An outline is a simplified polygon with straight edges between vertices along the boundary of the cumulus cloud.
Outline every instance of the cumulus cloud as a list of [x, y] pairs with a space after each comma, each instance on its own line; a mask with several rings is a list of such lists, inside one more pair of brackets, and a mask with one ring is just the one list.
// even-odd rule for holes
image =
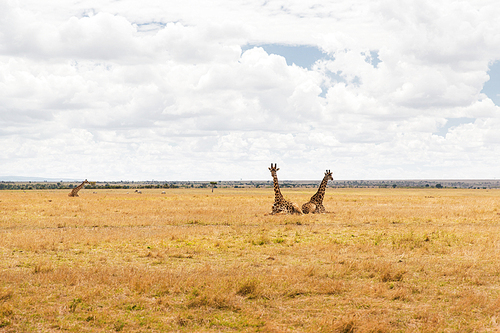
[[[131, 1], [74, 2], [46, 2], [0, 0], [0, 113], [1, 175], [73, 177], [115, 180], [136, 179], [268, 179], [267, 165], [271, 162], [282, 164], [283, 179], [320, 179], [325, 169], [335, 170], [335, 178], [385, 178], [496, 177], [500, 143], [497, 133], [500, 110], [482, 90], [492, 74], [491, 67], [500, 53], [499, 5], [492, 0], [473, 4], [468, 1], [338, 1], [331, 3], [274, 0], [262, 3], [217, 0], [213, 2], [188, 1], [169, 5], [153, 0], [138, 5]], [[307, 50], [319, 57], [312, 66], [299, 66], [287, 58], [287, 52]], [[452, 119], [468, 119], [454, 123]]]

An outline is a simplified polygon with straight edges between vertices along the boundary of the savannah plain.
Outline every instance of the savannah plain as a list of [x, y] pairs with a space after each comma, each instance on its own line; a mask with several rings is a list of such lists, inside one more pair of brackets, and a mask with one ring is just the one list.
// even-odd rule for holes
[[[424, 189], [345, 189], [327, 188], [324, 204], [329, 213], [303, 216], [269, 215], [274, 199], [273, 188], [241, 189], [216, 188], [213, 193], [208, 189], [189, 189], [143, 190], [141, 195], [129, 190], [81, 190], [77, 198], [69, 198], [67, 190], [0, 191], [0, 332], [416, 332], [494, 332], [500, 329], [500, 190]], [[284, 197], [302, 205], [317, 191], [312, 189], [281, 189]]]

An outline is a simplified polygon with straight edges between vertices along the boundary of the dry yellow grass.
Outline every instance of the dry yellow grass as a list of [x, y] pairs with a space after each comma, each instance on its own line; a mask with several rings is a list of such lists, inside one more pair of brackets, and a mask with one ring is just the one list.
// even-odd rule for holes
[[[133, 332], [225, 332], [493, 332], [500, 328], [500, 190], [480, 190], [328, 189], [324, 204], [330, 214], [295, 216], [269, 216], [274, 198], [272, 189], [198, 189], [169, 189], [162, 195], [160, 190], [145, 190], [140, 194], [121, 190], [97, 191], [81, 190], [79, 198], [69, 198], [66, 191], [0, 191], [0, 331], [11, 332], [100, 332], [116, 331]], [[316, 190], [283, 190], [285, 197], [302, 205]]]

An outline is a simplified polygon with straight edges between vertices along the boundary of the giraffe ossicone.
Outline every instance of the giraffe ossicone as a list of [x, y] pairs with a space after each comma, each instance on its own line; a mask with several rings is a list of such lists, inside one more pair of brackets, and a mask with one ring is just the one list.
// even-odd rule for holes
[[277, 172], [279, 169], [276, 164], [271, 163], [271, 167], [269, 169], [273, 178], [274, 185], [275, 199], [272, 210], [272, 215], [279, 214], [303, 214], [300, 208], [297, 204], [287, 200], [282, 195], [280, 190], [277, 176]]

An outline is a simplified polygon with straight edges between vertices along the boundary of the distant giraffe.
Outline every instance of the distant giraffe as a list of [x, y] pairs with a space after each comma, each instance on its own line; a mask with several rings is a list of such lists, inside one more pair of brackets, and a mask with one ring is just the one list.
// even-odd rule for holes
[[323, 201], [328, 180], [333, 180], [332, 174], [330, 170], [326, 170], [325, 175], [318, 189], [317, 193], [313, 195], [309, 201], [302, 206], [302, 211], [304, 214], [313, 213], [325, 213], [326, 211], [323, 205]]
[[71, 193], [68, 194], [69, 197], [78, 197], [78, 191], [83, 188], [85, 184], [90, 184], [90, 183], [86, 178], [80, 185], [72, 189]]
[[302, 214], [300, 207], [296, 204], [289, 201], [285, 200], [280, 190], [277, 176], [277, 172], [279, 169], [275, 163], [273, 167], [273, 165], [271, 162], [271, 166], [269, 169], [273, 178], [274, 185], [275, 199], [271, 214], [285, 213], [286, 214]]

